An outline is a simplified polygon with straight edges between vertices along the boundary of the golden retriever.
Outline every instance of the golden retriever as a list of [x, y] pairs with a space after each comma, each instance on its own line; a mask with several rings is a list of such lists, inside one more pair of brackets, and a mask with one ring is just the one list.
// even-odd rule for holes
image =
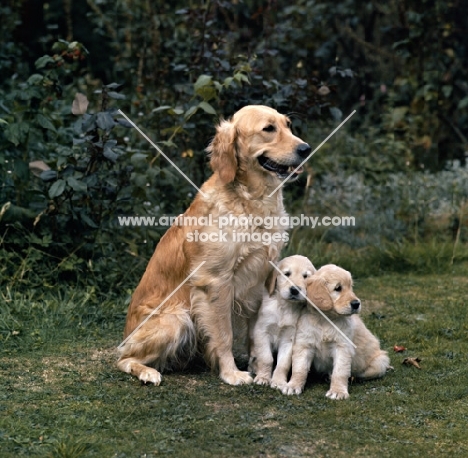
[[[329, 374], [331, 379], [330, 388], [326, 394], [327, 398], [339, 400], [348, 398], [348, 380], [351, 375], [363, 379], [381, 378], [389, 368], [390, 361], [387, 352], [380, 349], [379, 341], [366, 327], [358, 315], [361, 305], [352, 288], [352, 278], [349, 272], [335, 265], [324, 265], [308, 281], [307, 296], [337, 327], [331, 326], [310, 303], [299, 319], [293, 349], [291, 379], [283, 390], [283, 394], [300, 394], [305, 384], [309, 370], [312, 364], [316, 372]], [[348, 339], [354, 343], [354, 347]]]
[[[286, 385], [291, 365], [292, 350], [298, 318], [306, 303], [306, 280], [317, 271], [308, 258], [298, 255], [294, 255], [281, 260], [277, 267], [283, 274], [278, 276], [278, 271], [274, 269], [267, 280], [262, 303], [253, 331], [253, 347], [251, 351], [249, 369], [255, 373], [254, 383], [262, 385], [270, 385], [274, 388], [282, 389]], [[272, 371], [275, 352], [277, 356], [277, 363], [272, 377]]]
[[[123, 343], [119, 346], [120, 354], [118, 368], [137, 377], [144, 383], [161, 384], [161, 375], [158, 370], [183, 363], [196, 351], [198, 341], [203, 345], [206, 360], [212, 368], [217, 368], [221, 379], [228, 384], [237, 385], [253, 382], [250, 373], [238, 370], [233, 355], [233, 310], [249, 320], [254, 318], [261, 303], [263, 287], [271, 268], [269, 261], [275, 261], [287, 237], [286, 226], [277, 219], [275, 224], [267, 228], [262, 224], [245, 225], [233, 223], [225, 228], [226, 242], [221, 238], [215, 240], [220, 228], [196, 223], [187, 225], [172, 225], [161, 239], [133, 296], [128, 310]], [[212, 214], [213, 221], [232, 216], [285, 217], [281, 189], [272, 193], [303, 161], [311, 151], [310, 146], [291, 132], [287, 117], [266, 106], [246, 106], [233, 115], [232, 119], [221, 121], [217, 128], [216, 135], [207, 149], [213, 174], [203, 185], [183, 217], [207, 217]], [[195, 243], [191, 237], [195, 231], [205, 234], [209, 241]], [[194, 275], [180, 288], [181, 283], [195, 270]], [[297, 178], [302, 169], [298, 169], [292, 178]]]

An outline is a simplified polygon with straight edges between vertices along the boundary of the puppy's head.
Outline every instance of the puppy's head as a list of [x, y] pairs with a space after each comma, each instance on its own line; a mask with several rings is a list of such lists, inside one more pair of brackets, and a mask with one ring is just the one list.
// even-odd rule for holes
[[349, 315], [359, 313], [360, 311], [361, 302], [354, 293], [352, 288], [353, 284], [351, 274], [347, 271], [333, 264], [329, 264], [321, 267], [307, 282], [307, 296], [318, 308], [324, 312], [328, 312], [332, 315]]
[[295, 255], [283, 259], [279, 263], [277, 267], [282, 272], [283, 276], [274, 268], [266, 282], [267, 289], [270, 295], [274, 295], [275, 289], [282, 299], [292, 301], [305, 302], [306, 286], [307, 279], [311, 277], [316, 272], [315, 268], [308, 258], [299, 255]]
[[[272, 108], [259, 105], [250, 105], [241, 109], [228, 121], [224, 120], [218, 125], [216, 135], [206, 150], [211, 154], [210, 165], [214, 172], [219, 174], [221, 181], [226, 184], [233, 181], [237, 178], [242, 181], [253, 174], [259, 179], [280, 181], [285, 179], [311, 152], [310, 146], [299, 138], [291, 133], [289, 119]], [[302, 171], [302, 167], [291, 177], [290, 181], [296, 179]]]

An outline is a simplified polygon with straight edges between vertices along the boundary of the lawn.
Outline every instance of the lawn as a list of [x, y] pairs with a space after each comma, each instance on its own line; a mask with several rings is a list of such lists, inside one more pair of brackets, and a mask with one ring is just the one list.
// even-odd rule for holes
[[[350, 388], [350, 400], [332, 401], [325, 398], [327, 382], [311, 377], [302, 396], [287, 397], [267, 387], [251, 386], [232, 387], [224, 384], [198, 361], [181, 373], [167, 373], [160, 387], [142, 385], [135, 378], [117, 371], [115, 347], [119, 344], [125, 317], [126, 293], [102, 298], [92, 288], [58, 289], [42, 287], [24, 294], [5, 288], [0, 294], [0, 400], [0, 440], [2, 457], [35, 456], [71, 457], [150, 457], [164, 455], [182, 457], [305, 457], [355, 457], [468, 456], [466, 429], [468, 418], [468, 342], [465, 298], [468, 287], [468, 265], [461, 265], [453, 272], [436, 275], [392, 274], [355, 279], [355, 291], [363, 302], [363, 319], [390, 354], [394, 370], [381, 380], [353, 383]], [[421, 369], [401, 365], [405, 357], [420, 357]], [[404, 354], [392, 351], [395, 344], [406, 346]]]

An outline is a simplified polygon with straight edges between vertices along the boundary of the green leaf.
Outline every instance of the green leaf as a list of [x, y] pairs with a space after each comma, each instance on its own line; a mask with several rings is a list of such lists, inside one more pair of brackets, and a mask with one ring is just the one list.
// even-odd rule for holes
[[402, 121], [408, 111], [408, 107], [404, 106], [400, 107], [398, 107], [393, 109], [392, 114], [392, 122], [395, 123]]
[[15, 159], [14, 162], [14, 173], [16, 177], [20, 180], [24, 182], [25, 181], [29, 178], [29, 164], [26, 162], [20, 159]]
[[330, 107], [329, 109], [330, 113], [335, 121], [341, 121], [343, 115], [341, 110], [336, 107]]
[[105, 112], [98, 112], [97, 115], [96, 123], [98, 127], [106, 131], [111, 129], [115, 126], [115, 122], [113, 118], [109, 113]]
[[194, 113], [195, 114], [198, 109], [198, 106], [192, 106], [185, 112], [184, 117], [186, 120], [190, 119], [191, 115], [192, 117]]
[[172, 108], [172, 107], [168, 105], [163, 105], [165, 106], [161, 106], [156, 108], [152, 110], [152, 113], [154, 113]]
[[169, 109], [168, 113], [172, 115], [174, 114], [176, 115], [180, 115], [184, 113], [183, 109], [179, 108], [175, 108], [173, 109]]
[[52, 123], [47, 117], [40, 113], [39, 112], [36, 119], [40, 126], [46, 129], [53, 130], [51, 131], [57, 132], [55, 127]]
[[79, 214], [81, 215], [80, 216], [83, 222], [84, 222], [89, 226], [93, 228], [97, 228], [100, 227], [83, 212]]
[[116, 89], [122, 86], [122, 84], [116, 83], [114, 82], [107, 85], [105, 85], [103, 86], [109, 89]]
[[239, 72], [234, 75], [234, 79], [239, 82], [245, 82], [249, 84], [250, 82], [248, 78], [245, 74]]
[[114, 163], [116, 162], [119, 156], [109, 147], [105, 147], [103, 152], [103, 156], [109, 160]]
[[136, 153], [132, 155], [131, 159], [130, 159], [133, 166], [138, 167], [143, 167], [147, 166], [147, 155], [142, 153]]
[[217, 114], [216, 111], [209, 103], [205, 102], [200, 102], [202, 103], [199, 103], [198, 107], [202, 109], [207, 113], [210, 114], [215, 115]]
[[65, 190], [66, 184], [65, 180], [61, 179], [60, 179], [53, 183], [49, 190], [49, 197], [52, 199], [58, 197], [63, 194], [64, 190]]
[[195, 92], [198, 92], [202, 87], [213, 84], [212, 83], [212, 77], [208, 75], [200, 75], [194, 85]]
[[55, 64], [55, 60], [51, 57], [47, 55], [45, 55], [36, 60], [35, 65], [37, 69], [40, 69], [45, 67], [49, 64]]
[[459, 109], [463, 109], [467, 107], [468, 105], [468, 96], [466, 96], [458, 103], [458, 107]]
[[28, 78], [27, 83], [33, 85], [43, 81], [44, 77], [42, 75], [38, 74], [33, 74]]
[[80, 181], [73, 177], [69, 177], [66, 181], [69, 186], [75, 191], [80, 192], [87, 192], [87, 186], [85, 182]]
[[227, 88], [230, 86], [233, 80], [233, 77], [227, 77], [224, 81], [223, 85]]
[[110, 91], [109, 93], [108, 91], [108, 96], [113, 99], [120, 100], [126, 99], [126, 96], [124, 94], [120, 94], [120, 93], [114, 91]]
[[16, 146], [25, 141], [29, 130], [29, 125], [25, 122], [20, 122], [7, 125], [5, 129], [5, 135], [8, 140]]

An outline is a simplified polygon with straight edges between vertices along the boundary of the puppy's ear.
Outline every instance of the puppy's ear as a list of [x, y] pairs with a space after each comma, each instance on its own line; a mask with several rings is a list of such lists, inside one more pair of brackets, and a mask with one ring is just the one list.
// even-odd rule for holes
[[268, 292], [270, 296], [272, 296], [276, 288], [276, 284], [277, 276], [278, 275], [277, 271], [274, 267], [270, 272], [266, 280], [265, 285]]
[[228, 121], [222, 121], [217, 128], [217, 133], [206, 151], [211, 154], [210, 164], [213, 171], [218, 173], [221, 180], [224, 184], [234, 181], [238, 166], [238, 162], [236, 156], [235, 146], [236, 138], [236, 130], [233, 124]]
[[312, 276], [309, 280], [307, 287], [307, 296], [320, 310], [325, 311], [329, 311], [333, 309], [333, 301], [327, 288], [324, 280], [320, 277]]

